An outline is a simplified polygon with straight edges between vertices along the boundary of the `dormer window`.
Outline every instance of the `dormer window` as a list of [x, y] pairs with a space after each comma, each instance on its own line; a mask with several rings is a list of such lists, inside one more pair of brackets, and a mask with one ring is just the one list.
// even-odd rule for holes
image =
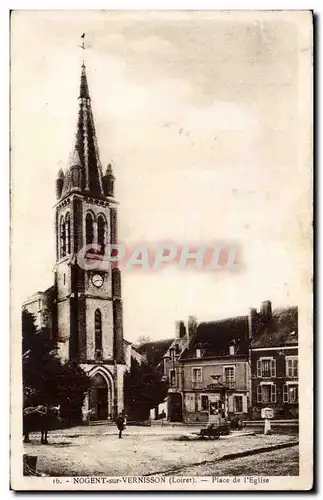
[[176, 384], [176, 371], [175, 369], [171, 369], [169, 372], [169, 383], [171, 387], [174, 387]]
[[198, 348], [196, 350], [196, 358], [200, 358], [201, 356], [201, 350], [202, 349]]
[[234, 356], [236, 351], [235, 346], [236, 348], [235, 344], [235, 340], [232, 340], [229, 344], [229, 354], [230, 356]]

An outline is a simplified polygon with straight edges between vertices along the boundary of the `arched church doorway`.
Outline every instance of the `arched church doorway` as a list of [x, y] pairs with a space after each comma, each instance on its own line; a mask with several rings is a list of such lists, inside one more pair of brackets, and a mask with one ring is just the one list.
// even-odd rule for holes
[[105, 420], [109, 418], [110, 414], [111, 397], [111, 393], [110, 388], [106, 380], [101, 373], [97, 373], [91, 377], [90, 382], [89, 405], [93, 411], [92, 420]]

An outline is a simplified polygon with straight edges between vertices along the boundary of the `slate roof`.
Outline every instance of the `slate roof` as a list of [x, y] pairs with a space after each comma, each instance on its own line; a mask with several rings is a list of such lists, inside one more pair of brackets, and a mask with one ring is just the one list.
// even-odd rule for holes
[[241, 316], [239, 317], [229, 318], [222, 320], [211, 322], [200, 323], [194, 337], [190, 342], [190, 347], [184, 351], [180, 358], [183, 359], [196, 358], [196, 349], [200, 347], [201, 353], [201, 359], [206, 358], [224, 356], [229, 356], [229, 345], [235, 344], [235, 355], [239, 355], [248, 356], [248, 316]]
[[167, 351], [174, 339], [166, 339], [153, 342], [147, 342], [142, 344], [136, 348], [139, 353], [146, 356], [147, 361], [153, 365], [157, 367], [162, 360], [164, 355]]
[[[103, 177], [98, 148], [94, 120], [92, 111], [91, 102], [85, 67], [83, 63], [81, 70], [81, 75], [79, 99], [79, 108], [75, 144], [70, 161], [70, 167], [79, 166], [82, 172], [82, 183], [81, 190], [97, 197], [104, 197], [105, 195], [103, 184]], [[63, 197], [69, 194], [73, 186], [73, 180], [70, 170], [68, 169], [65, 176], [61, 196]]]
[[298, 345], [298, 308], [296, 307], [277, 309], [273, 311], [272, 318], [267, 324], [261, 324], [258, 326], [258, 330], [255, 334], [251, 344], [251, 348], [262, 347], [276, 347], [292, 345]]

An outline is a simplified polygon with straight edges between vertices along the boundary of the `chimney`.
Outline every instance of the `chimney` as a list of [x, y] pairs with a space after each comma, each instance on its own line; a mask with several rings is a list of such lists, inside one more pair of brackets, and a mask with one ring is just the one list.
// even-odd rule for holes
[[189, 316], [188, 319], [187, 331], [188, 335], [188, 344], [189, 346], [191, 342], [196, 333], [198, 324], [195, 316]]
[[175, 339], [179, 339], [180, 338], [181, 322], [182, 321], [176, 321], [175, 324]]
[[261, 317], [264, 322], [270, 321], [272, 318], [272, 309], [271, 302], [269, 301], [266, 301], [262, 302], [260, 311]]
[[249, 309], [248, 322], [248, 329], [249, 339], [252, 339], [254, 335], [256, 328], [257, 312], [255, 308], [251, 308]]
[[183, 321], [180, 321], [179, 332], [179, 338], [183, 338], [184, 337], [186, 333], [186, 329], [185, 325]]

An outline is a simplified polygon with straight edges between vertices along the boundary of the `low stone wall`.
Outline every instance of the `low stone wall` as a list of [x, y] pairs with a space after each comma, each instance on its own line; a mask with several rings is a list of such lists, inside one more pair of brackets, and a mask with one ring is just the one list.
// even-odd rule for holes
[[[299, 434], [299, 424], [298, 420], [294, 419], [288, 420], [271, 420], [271, 432], [277, 434]], [[245, 429], [251, 430], [257, 433], [264, 433], [264, 420], [250, 420], [248, 421], [243, 421], [243, 425]]]
[[183, 422], [186, 423], [190, 424], [195, 423], [206, 423], [208, 420], [208, 413], [206, 412], [190, 412], [184, 411], [183, 414]]

